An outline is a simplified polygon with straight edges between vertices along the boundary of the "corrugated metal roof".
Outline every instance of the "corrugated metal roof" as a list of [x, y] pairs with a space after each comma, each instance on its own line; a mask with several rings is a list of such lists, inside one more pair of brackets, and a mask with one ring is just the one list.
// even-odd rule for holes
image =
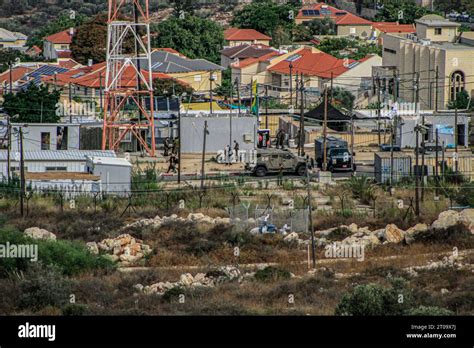
[[[91, 157], [93, 156], [102, 157], [115, 158], [116, 156], [115, 152], [111, 150], [101, 151], [103, 150], [44, 150], [42, 151], [25, 151], [24, 156], [25, 161], [85, 161], [87, 156]], [[16, 151], [11, 151], [10, 155], [12, 160], [15, 161], [20, 158], [20, 152]], [[7, 150], [0, 150], [0, 161], [7, 161]]]
[[88, 160], [90, 160], [93, 164], [100, 165], [124, 166], [131, 167], [132, 165], [127, 159], [123, 158], [100, 157], [99, 156], [93, 157], [95, 156], [89, 156]]

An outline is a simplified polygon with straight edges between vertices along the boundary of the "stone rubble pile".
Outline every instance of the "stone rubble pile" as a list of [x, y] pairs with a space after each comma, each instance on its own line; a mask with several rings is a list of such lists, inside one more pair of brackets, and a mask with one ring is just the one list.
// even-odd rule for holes
[[[474, 235], [474, 209], [466, 209], [460, 212], [450, 210], [440, 213], [437, 220], [430, 226], [423, 223], [419, 223], [405, 231], [392, 224], [388, 224], [385, 228], [372, 231], [367, 227], [360, 227], [355, 223], [348, 225], [343, 225], [325, 230], [315, 232], [316, 239], [315, 242], [318, 247], [324, 247], [329, 244], [346, 245], [351, 245], [358, 244], [367, 247], [372, 247], [381, 244], [390, 244], [388, 243], [398, 244], [404, 242], [409, 245], [413, 243], [418, 235], [433, 230], [443, 230], [460, 224], [465, 227]], [[297, 233], [293, 232], [284, 237], [284, 241], [289, 242], [297, 241], [298, 245], [307, 245], [312, 241], [301, 239]], [[338, 229], [347, 231], [351, 234], [341, 241], [330, 242], [330, 235]]]
[[452, 268], [457, 270], [466, 269], [472, 268], [472, 265], [468, 264], [463, 264], [462, 261], [466, 258], [460, 254], [452, 255], [448, 256], [439, 261], [430, 261], [428, 264], [420, 266], [414, 266], [406, 268], [405, 269], [410, 275], [415, 277], [418, 276], [418, 271], [429, 270], [436, 270], [446, 268]]
[[32, 227], [24, 230], [24, 235], [31, 238], [35, 239], [46, 240], [50, 240], [55, 241], [56, 239], [56, 235], [44, 229], [43, 229], [36, 227]]
[[143, 243], [143, 241], [135, 238], [128, 234], [122, 234], [115, 238], [105, 239], [98, 243], [92, 242], [86, 244], [91, 253], [96, 254], [106, 254], [109, 259], [118, 263], [119, 266], [124, 267], [134, 266], [143, 263], [146, 255], [150, 254], [152, 250], [150, 246]]
[[142, 219], [134, 222], [123, 227], [122, 230], [125, 230], [131, 228], [138, 227], [140, 228], [150, 226], [154, 228], [159, 228], [167, 224], [174, 223], [190, 223], [192, 222], [200, 224], [217, 225], [222, 224], [231, 225], [231, 218], [218, 217], [214, 218], [208, 216], [201, 213], [190, 213], [187, 218], [179, 217], [175, 214], [168, 216], [161, 217], [157, 216], [151, 219]]
[[144, 286], [140, 283], [133, 286], [139, 293], [148, 294], [146, 295], [152, 294], [163, 295], [167, 291], [176, 288], [190, 289], [199, 288], [211, 288], [223, 283], [236, 281], [240, 282], [245, 279], [252, 277], [254, 273], [244, 274], [242, 275], [239, 269], [233, 266], [223, 266], [214, 271], [206, 273], [198, 273], [194, 275], [187, 273], [181, 275], [179, 281], [173, 282], [159, 282], [148, 286]]

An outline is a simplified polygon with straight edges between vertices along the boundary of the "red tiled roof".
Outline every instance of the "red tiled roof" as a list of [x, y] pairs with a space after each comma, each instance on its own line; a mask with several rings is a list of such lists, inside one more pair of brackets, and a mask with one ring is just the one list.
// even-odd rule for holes
[[44, 38], [44, 40], [51, 42], [55, 44], [71, 44], [72, 42], [72, 36], [69, 28], [66, 30], [62, 31], [51, 35]]
[[[20, 66], [12, 68], [12, 79], [11, 79], [13, 83], [19, 80], [25, 75], [35, 70], [35, 68], [26, 67], [22, 66]], [[6, 83], [9, 84], [10, 82], [10, 70], [6, 70], [6, 71], [0, 74], [0, 84]]]
[[61, 67], [68, 69], [72, 69], [80, 65], [82, 65], [81, 64], [72, 59], [69, 59], [65, 60], [59, 60], [58, 65]]
[[[56, 81], [59, 86], [69, 84], [69, 83], [90, 88], [100, 88], [100, 86], [105, 87], [106, 63], [102, 62], [94, 65], [67, 71], [67, 72], [56, 75]], [[122, 75], [121, 83], [118, 85], [122, 88], [136, 86], [137, 78], [135, 69], [131, 66], [127, 67]], [[166, 74], [153, 72], [152, 75], [152, 79], [172, 79], [172, 77]], [[46, 82], [54, 82], [54, 76], [50, 76], [42, 80]], [[143, 69], [143, 75], [147, 78], [149, 73]]]
[[414, 25], [412, 24], [400, 24], [396, 22], [373, 22], [372, 24], [373, 28], [385, 33], [415, 33], [416, 29]]
[[[292, 62], [293, 67], [291, 72], [294, 74], [302, 73], [303, 75], [310, 76], [317, 76], [323, 78], [330, 78], [331, 76], [336, 77], [350, 69], [346, 65], [356, 62], [354, 60], [340, 59], [323, 52], [314, 52], [309, 48], [304, 48], [295, 52], [294, 55], [299, 55], [300, 57]], [[290, 61], [284, 60], [269, 68], [270, 71], [288, 75], [290, 74]]]
[[[340, 10], [332, 6], [330, 6], [324, 3], [319, 3], [311, 5], [304, 6], [299, 12], [296, 18], [299, 19], [307, 19], [309, 20], [314, 19], [318, 19], [329, 18], [335, 21], [336, 25], [370, 25], [372, 22], [369, 21], [343, 10]], [[307, 16], [303, 15], [303, 10], [318, 10], [320, 14], [316, 15]], [[320, 13], [322, 8], [327, 14]], [[325, 8], [322, 7], [325, 6]]]
[[237, 63], [232, 64], [232, 68], [241, 69], [248, 66], [252, 65], [256, 63], [267, 61], [274, 57], [283, 55], [281, 53], [277, 51], [273, 51], [266, 54], [260, 57], [256, 58], [252, 57], [241, 60]]
[[225, 30], [224, 34], [225, 40], [230, 41], [244, 41], [265, 40], [271, 40], [272, 38], [253, 29], [244, 29], [234, 28], [230, 28], [226, 30]]
[[363, 18], [357, 16], [350, 13], [345, 14], [347, 15], [341, 16], [336, 18], [336, 25], [370, 25], [373, 23]]

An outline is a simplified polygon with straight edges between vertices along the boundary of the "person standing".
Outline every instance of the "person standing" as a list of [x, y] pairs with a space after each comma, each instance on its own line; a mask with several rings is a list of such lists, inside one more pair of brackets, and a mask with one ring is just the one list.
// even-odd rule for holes
[[176, 168], [177, 158], [175, 154], [171, 154], [171, 155], [169, 159], [169, 167], [167, 172], [168, 174], [171, 170], [174, 173], [178, 172], [176, 170]]
[[239, 155], [239, 144], [235, 139], [234, 142], [234, 154], [237, 161], [238, 161]]
[[282, 186], [283, 184], [283, 163], [280, 162], [278, 175], [278, 179], [277, 184], [278, 186]]
[[169, 154], [169, 149], [170, 145], [169, 142], [169, 138], [165, 138], [164, 143], [164, 155], [166, 158]]

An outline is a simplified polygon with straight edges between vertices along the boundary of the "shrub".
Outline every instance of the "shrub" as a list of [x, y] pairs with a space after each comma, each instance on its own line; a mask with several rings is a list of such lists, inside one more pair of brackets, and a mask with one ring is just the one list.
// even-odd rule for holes
[[391, 288], [385, 288], [377, 284], [369, 284], [356, 286], [351, 294], [346, 294], [336, 308], [335, 313], [337, 315], [372, 316], [393, 315], [403, 315], [412, 305], [413, 300], [412, 298], [411, 289], [408, 288], [406, 279], [400, 278], [393, 278], [391, 281]]
[[81, 316], [85, 314], [87, 310], [87, 306], [86, 305], [78, 304], [70, 304], [72, 303], [65, 305], [62, 309], [62, 315], [67, 316]]
[[290, 279], [292, 274], [288, 271], [277, 267], [269, 266], [261, 270], [259, 270], [255, 273], [255, 277], [258, 281], [269, 282], [274, 282], [274, 281]]
[[50, 306], [55, 307], [62, 307], [68, 303], [71, 292], [71, 282], [62, 276], [60, 270], [56, 267], [49, 265], [43, 265], [40, 263], [34, 263], [25, 275], [25, 279], [21, 280], [19, 284], [20, 293], [19, 296], [19, 304], [20, 308], [25, 308], [37, 310]]
[[416, 308], [413, 308], [407, 311], [407, 315], [418, 316], [447, 316], [454, 315], [454, 313], [450, 310], [438, 307], [430, 306], [420, 306]]
[[[115, 265], [111, 261], [101, 256], [91, 254], [85, 246], [77, 242], [64, 241], [36, 240], [31, 239], [19, 232], [14, 230], [4, 229], [0, 231], [0, 244], [5, 244], [7, 241], [11, 244], [34, 244], [38, 245], [38, 261], [46, 265], [54, 265], [62, 274], [69, 275], [74, 275], [85, 271], [97, 269], [113, 269]], [[2, 258], [0, 261], [0, 276], [4, 276], [12, 272], [25, 271], [30, 268], [33, 263], [29, 259], [21, 258]]]

